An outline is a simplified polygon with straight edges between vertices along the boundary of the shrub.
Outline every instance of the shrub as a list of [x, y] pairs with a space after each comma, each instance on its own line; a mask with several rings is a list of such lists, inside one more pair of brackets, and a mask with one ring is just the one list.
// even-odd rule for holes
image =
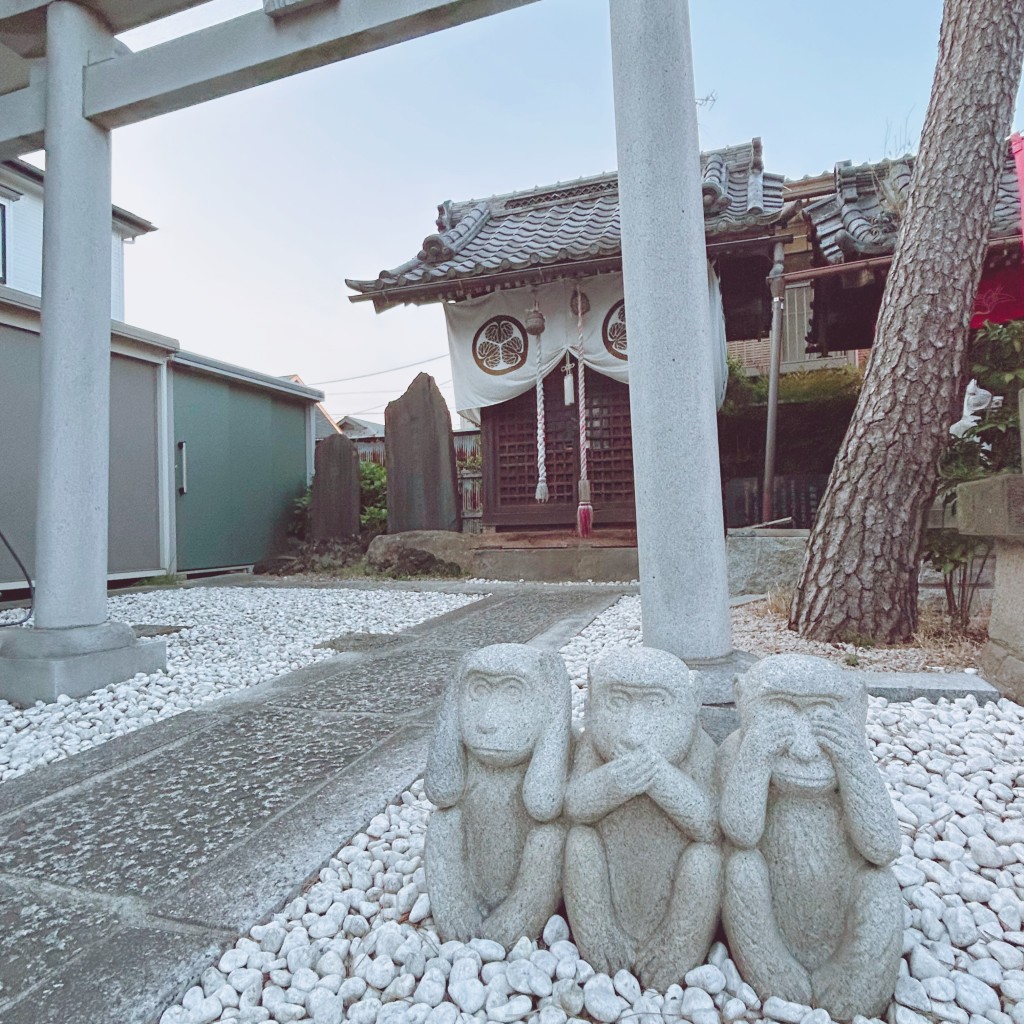
[[377, 463], [368, 461], [360, 463], [360, 482], [361, 492], [360, 525], [364, 533], [376, 535], [387, 531], [387, 475], [385, 467]]
[[[1019, 414], [1017, 396], [1024, 384], [1024, 320], [1000, 324], [987, 323], [973, 335], [970, 352], [970, 373], [981, 387], [1004, 399], [1002, 407], [985, 413], [977, 425], [967, 430], [963, 439], [952, 436], [938, 466], [938, 495], [944, 506], [955, 510], [956, 488], [960, 484], [1004, 472], [1020, 470]], [[953, 627], [964, 633], [968, 628], [971, 608], [985, 563], [994, 544], [991, 538], [964, 536], [948, 528], [925, 530], [923, 559], [942, 574], [948, 611]], [[980, 560], [980, 567], [972, 573], [976, 560]]]

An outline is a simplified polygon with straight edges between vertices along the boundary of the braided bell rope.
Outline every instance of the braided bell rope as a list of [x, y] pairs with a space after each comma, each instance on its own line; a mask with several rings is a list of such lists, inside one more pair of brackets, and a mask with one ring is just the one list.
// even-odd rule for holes
[[537, 437], [537, 467], [538, 481], [534, 499], [539, 502], [548, 502], [549, 494], [546, 471], [546, 431], [544, 385], [542, 370], [541, 335], [537, 335], [536, 377]]
[[577, 287], [576, 294], [578, 339], [577, 344], [577, 355], [579, 364], [578, 381], [578, 413], [580, 452], [580, 480], [588, 481], [588, 458], [586, 404], [586, 378], [584, 361], [583, 298], [581, 291]]

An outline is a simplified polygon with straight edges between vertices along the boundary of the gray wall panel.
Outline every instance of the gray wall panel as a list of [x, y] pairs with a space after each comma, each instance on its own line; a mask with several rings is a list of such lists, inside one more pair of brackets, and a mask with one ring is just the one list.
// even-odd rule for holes
[[[39, 344], [37, 335], [0, 324], [0, 527], [31, 572], [34, 564], [34, 525], [37, 479], [40, 385], [39, 378]], [[21, 579], [20, 571], [4, 546], [0, 543], [0, 582]], [[69, 409], [69, 426], [74, 422]]]
[[[111, 383], [110, 569], [110, 573], [147, 572], [160, 567], [157, 446], [158, 442], [157, 406], [158, 366], [117, 354], [112, 356]], [[33, 333], [0, 324], [0, 526], [30, 570], [34, 571], [34, 534], [39, 434], [39, 337]], [[0, 544], [0, 583], [19, 580], [20, 572], [4, 547]], [[74, 431], [77, 411], [72, 405], [67, 411], [67, 431]]]
[[158, 366], [116, 354], [112, 357], [111, 378], [111, 444], [109, 559], [109, 571], [114, 574], [160, 567], [157, 404]]

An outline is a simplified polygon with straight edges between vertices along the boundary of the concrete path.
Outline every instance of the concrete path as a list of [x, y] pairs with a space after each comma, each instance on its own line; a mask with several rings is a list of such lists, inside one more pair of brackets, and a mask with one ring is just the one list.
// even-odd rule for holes
[[543, 588], [518, 586], [397, 635], [353, 640], [347, 653], [113, 741], [0, 786], [0, 1019], [6, 1024], [149, 1024], [161, 1013], [237, 935], [293, 897], [346, 840], [422, 773], [436, 699], [464, 651], [494, 642], [530, 642], [557, 650], [623, 593], [614, 587]]

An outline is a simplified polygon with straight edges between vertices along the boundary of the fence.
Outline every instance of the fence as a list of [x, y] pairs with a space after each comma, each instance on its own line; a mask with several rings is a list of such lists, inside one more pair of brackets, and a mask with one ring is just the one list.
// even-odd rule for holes
[[[775, 518], [792, 517], [794, 528], [807, 529], [811, 527], [828, 479], [827, 475], [794, 475], [776, 476], [774, 483], [773, 505]], [[762, 480], [756, 476], [731, 479], [725, 483], [723, 490], [725, 516], [727, 528], [739, 528], [756, 524], [761, 521], [761, 496]]]

